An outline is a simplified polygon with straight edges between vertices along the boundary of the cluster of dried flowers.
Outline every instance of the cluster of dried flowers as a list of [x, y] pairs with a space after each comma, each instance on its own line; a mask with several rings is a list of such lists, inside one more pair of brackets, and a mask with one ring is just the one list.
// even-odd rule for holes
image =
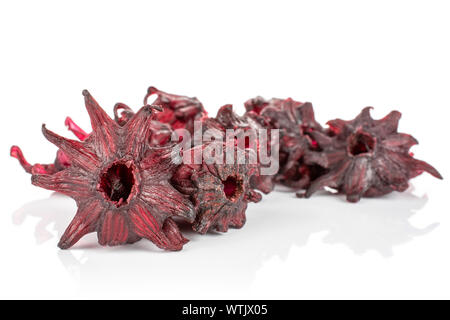
[[[270, 193], [278, 182], [296, 190], [299, 197], [308, 197], [319, 189], [330, 187], [345, 195], [350, 202], [357, 202], [362, 197], [380, 196], [395, 191], [404, 191], [408, 186], [408, 181], [425, 171], [440, 179], [441, 175], [430, 165], [413, 157], [409, 149], [418, 142], [410, 135], [396, 132], [401, 113], [394, 111], [381, 120], [371, 119], [370, 108], [365, 108], [354, 120], [348, 121], [338, 119], [327, 122], [329, 128], [323, 128], [315, 119], [312, 104], [295, 101], [289, 98], [265, 100], [259, 97], [245, 101], [246, 113], [242, 116], [235, 114], [231, 105], [224, 105], [214, 118], [208, 116], [201, 102], [195, 98], [169, 94], [150, 86], [144, 100], [144, 106], [136, 113], [124, 103], [114, 105], [114, 119], [110, 118], [87, 90], [83, 92], [92, 127], [92, 133], [86, 133], [68, 117], [65, 124], [79, 140], [73, 140], [62, 137], [42, 126], [42, 130], [45, 137], [59, 148], [53, 164], [29, 164], [17, 146], [11, 147], [11, 156], [17, 158], [24, 169], [31, 174], [34, 185], [66, 194], [77, 202], [78, 211], [59, 242], [59, 247], [65, 249], [72, 246], [87, 233], [97, 232], [99, 244], [111, 246], [135, 242], [144, 237], [163, 249], [179, 251], [188, 240], [181, 234], [177, 222], [183, 220], [191, 223], [194, 230], [203, 234], [212, 229], [225, 232], [230, 228], [240, 228], [245, 224], [247, 203], [261, 201], [261, 194], [254, 190]], [[260, 175], [262, 163], [250, 164], [236, 158], [235, 163], [218, 164], [203, 158], [200, 163], [179, 163], [174, 161], [174, 153], [194, 154], [196, 150], [208, 147], [205, 143], [180, 151], [178, 144], [171, 141], [173, 131], [181, 128], [193, 133], [195, 121], [201, 121], [206, 129], [213, 128], [221, 132], [232, 129], [244, 132], [249, 129], [279, 129], [279, 171], [273, 175]], [[247, 157], [258, 157], [247, 144], [239, 155]], [[156, 100], [149, 104], [148, 99], [156, 94]]]

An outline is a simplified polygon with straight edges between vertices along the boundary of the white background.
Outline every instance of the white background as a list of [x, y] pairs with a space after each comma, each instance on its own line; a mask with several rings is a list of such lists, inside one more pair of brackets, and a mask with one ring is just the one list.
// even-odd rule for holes
[[[450, 7], [448, 1], [227, 1], [2, 1], [0, 5], [0, 100], [2, 111], [1, 131], [0, 298], [450, 298], [449, 132], [450, 44]], [[81, 93], [86, 87], [111, 115], [114, 102], [122, 101], [138, 109], [149, 84], [166, 91], [198, 97], [213, 116], [222, 104], [232, 103], [239, 112], [243, 112], [243, 102], [256, 95], [286, 97], [313, 102], [318, 120], [322, 122], [338, 117], [350, 120], [366, 105], [374, 105], [373, 117], [380, 118], [394, 108], [404, 113], [399, 130], [413, 134], [421, 143], [413, 149], [417, 157], [433, 164], [447, 180], [439, 181], [425, 174], [413, 180], [411, 190], [377, 199], [364, 199], [358, 204], [346, 203], [342, 197], [319, 194], [308, 200], [296, 199], [293, 193], [280, 190], [249, 206], [246, 227], [223, 234], [196, 235], [184, 228], [190, 241], [181, 252], [169, 253], [158, 250], [149, 242], [143, 241], [131, 246], [104, 248], [97, 246], [95, 234], [84, 238], [71, 250], [61, 251], [56, 246], [59, 237], [76, 210], [73, 200], [32, 186], [29, 177], [8, 154], [12, 143], [21, 146], [30, 162], [53, 162], [56, 148], [44, 139], [39, 128], [44, 121], [50, 129], [71, 137], [62, 123], [68, 114], [89, 132], [90, 128]]]

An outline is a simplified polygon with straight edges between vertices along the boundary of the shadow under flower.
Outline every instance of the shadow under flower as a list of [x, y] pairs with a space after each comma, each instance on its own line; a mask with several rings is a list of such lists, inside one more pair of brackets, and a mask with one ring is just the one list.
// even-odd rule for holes
[[[343, 244], [356, 254], [360, 255], [372, 250], [386, 257], [392, 256], [394, 247], [408, 242], [419, 236], [427, 234], [436, 228], [440, 223], [432, 223], [422, 228], [415, 227], [410, 221], [416, 212], [423, 208], [428, 200], [426, 195], [419, 197], [415, 195], [410, 190], [403, 193], [393, 193], [382, 198], [364, 199], [360, 202], [355, 204], [346, 202], [343, 196], [329, 194], [325, 192], [320, 193], [309, 199], [297, 199], [281, 194], [274, 193], [272, 198], [259, 208], [258, 219], [255, 219], [255, 224], [267, 224], [272, 232], [280, 235], [280, 240], [266, 243], [266, 251], [268, 255], [275, 255], [286, 256], [293, 243], [300, 247], [306, 245], [309, 237], [316, 233], [324, 233], [323, 242], [329, 244]], [[278, 215], [277, 219], [270, 218], [274, 211]], [[281, 209], [279, 202], [284, 202]], [[282, 212], [282, 208], [290, 208]], [[271, 193], [268, 197], [272, 197]]]
[[[360, 255], [374, 250], [384, 257], [392, 256], [394, 247], [406, 243], [435, 229], [440, 224], [432, 223], [422, 228], [414, 227], [410, 221], [416, 212], [423, 208], [428, 199], [426, 195], [418, 197], [409, 191], [401, 194], [393, 194], [379, 199], [364, 199], [356, 204], [345, 203], [340, 196], [330, 196], [324, 193], [318, 194], [309, 200], [297, 199], [293, 193], [274, 192], [265, 197], [262, 204], [249, 206], [247, 215], [248, 221], [242, 230], [232, 230], [227, 234], [209, 233], [203, 236], [192, 231], [189, 225], [181, 224], [181, 230], [190, 241], [181, 252], [165, 252], [158, 249], [151, 243], [143, 240], [132, 245], [110, 248], [101, 248], [96, 242], [96, 234], [91, 234], [85, 237], [70, 250], [59, 250], [55, 247], [61, 262], [68, 271], [80, 281], [81, 285], [90, 289], [100, 282], [105, 286], [117, 286], [118, 282], [109, 280], [120, 277], [120, 286], [134, 290], [136, 286], [145, 290], [147, 284], [159, 292], [158, 298], [164, 298], [164, 290], [157, 290], [170, 285], [175, 286], [180, 283], [196, 286], [206, 290], [218, 287], [217, 278], [220, 274], [220, 288], [251, 284], [257, 271], [265, 261], [275, 256], [286, 259], [291, 248], [306, 246], [311, 235], [324, 233], [323, 242], [327, 244], [339, 244], [344, 245], [356, 254]], [[48, 199], [31, 202], [25, 205], [13, 214], [13, 222], [19, 226], [29, 217], [39, 218], [35, 231], [36, 242], [40, 244], [61, 236], [76, 210], [74, 202], [69, 198], [55, 193]]]

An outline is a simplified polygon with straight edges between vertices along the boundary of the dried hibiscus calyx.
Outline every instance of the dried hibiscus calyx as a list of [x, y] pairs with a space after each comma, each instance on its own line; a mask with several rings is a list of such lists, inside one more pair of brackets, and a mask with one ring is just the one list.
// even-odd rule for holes
[[[53, 164], [39, 164], [39, 163], [32, 165], [26, 160], [21, 149], [17, 146], [12, 146], [11, 148], [10, 155], [18, 160], [21, 165], [27, 173], [46, 174], [53, 174], [64, 169], [69, 167], [71, 164], [69, 157], [68, 158], [62, 150], [58, 150], [55, 160]], [[82, 130], [79, 126], [74, 123], [70, 117], [66, 117], [65, 124], [69, 130], [73, 132], [80, 140], [84, 140], [89, 135]]]
[[[53, 164], [39, 164], [39, 163], [32, 165], [26, 160], [21, 149], [17, 146], [12, 146], [10, 153], [12, 157], [17, 158], [19, 162], [27, 173], [52, 174], [69, 167], [71, 164], [70, 159], [60, 150], [57, 151], [57, 155]], [[173, 132], [170, 125], [159, 122], [155, 120], [151, 120], [150, 126], [149, 126], [151, 133], [148, 143], [151, 146], [162, 146], [170, 143]], [[120, 126], [124, 126], [135, 114], [133, 110], [125, 104], [121, 103], [117, 103], [114, 107], [115, 120]], [[68, 116], [65, 120], [65, 125], [80, 141], [84, 141], [89, 135]], [[158, 111], [162, 111], [161, 107], [155, 106], [153, 107]]]
[[[338, 119], [329, 121], [327, 130], [316, 121], [312, 104], [299, 102], [290, 98], [266, 100], [260, 97], [245, 101], [246, 113], [242, 116], [235, 113], [232, 105], [222, 105], [215, 118], [208, 118], [202, 104], [195, 98], [170, 94], [150, 86], [144, 101], [145, 105], [136, 112], [124, 103], [114, 105], [114, 119], [110, 118], [87, 91], [83, 91], [86, 106], [92, 125], [92, 133], [86, 133], [69, 116], [64, 123], [79, 140], [66, 139], [42, 127], [43, 135], [59, 149], [54, 163], [30, 165], [17, 145], [11, 148], [11, 153], [32, 177], [32, 184], [68, 195], [76, 201], [78, 208], [76, 215], [64, 233], [59, 243], [62, 249], [70, 248], [88, 233], [97, 232], [99, 244], [112, 246], [136, 242], [144, 237], [165, 250], [181, 250], [186, 241], [175, 222], [183, 219], [192, 224], [193, 229], [202, 234], [214, 229], [224, 233], [230, 228], [240, 228], [245, 224], [247, 203], [261, 201], [261, 194], [254, 190], [270, 193], [277, 182], [296, 189], [307, 189], [296, 194], [300, 197], [308, 197], [321, 188], [330, 187], [347, 196], [348, 201], [355, 202], [364, 196], [379, 196], [394, 191], [405, 191], [410, 180], [425, 171], [440, 179], [441, 175], [430, 165], [414, 158], [409, 149], [418, 142], [412, 136], [396, 132], [401, 114], [395, 110], [379, 121], [372, 119], [369, 108], [365, 108], [354, 120], [346, 121]], [[196, 121], [201, 121], [202, 131], [193, 133], [198, 128]], [[152, 105], [146, 104], [153, 94], [156, 98]], [[173, 142], [178, 135], [181, 140]]]
[[[150, 120], [149, 130], [151, 131], [150, 137], [148, 143], [151, 146], [161, 146], [169, 144], [171, 141], [172, 134], [173, 132], [170, 125], [154, 120]], [[117, 123], [121, 126], [123, 126], [133, 117], [135, 113], [130, 107], [123, 103], [117, 103], [114, 107], [114, 118]], [[162, 112], [163, 110], [160, 106], [153, 106], [157, 111]]]
[[81, 141], [83, 141], [90, 135], [87, 133], [74, 122], [70, 117], [66, 117], [65, 124], [69, 131], [70, 131]]
[[[193, 229], [201, 234], [205, 234], [208, 230], [215, 229], [221, 232], [225, 232], [230, 228], [240, 228], [245, 224], [246, 218], [245, 213], [248, 202], [257, 202], [261, 200], [261, 195], [252, 189], [249, 182], [257, 167], [253, 164], [256, 160], [249, 149], [241, 150], [232, 145], [229, 149], [221, 142], [213, 142], [207, 145], [200, 145], [186, 151], [183, 156], [189, 155], [190, 159], [180, 166], [172, 179], [173, 185], [182, 192], [190, 196], [195, 208], [196, 216]], [[235, 153], [235, 162], [230, 164], [226, 163], [226, 153], [233, 149]], [[198, 164], [190, 163], [198, 155], [204, 159]], [[223, 157], [222, 164], [211, 160]]]
[[86, 90], [83, 93], [87, 110], [91, 119], [92, 133], [82, 142], [64, 138], [43, 127], [44, 136], [66, 154], [72, 166], [51, 175], [43, 174], [33, 174], [32, 181], [34, 185], [66, 194], [76, 201], [78, 208], [76, 215], [61, 238], [59, 245], [62, 249], [69, 248], [87, 233], [97, 232], [99, 244], [112, 246], [135, 242], [142, 238], [146, 238], [161, 248], [169, 250], [180, 250], [186, 241], [171, 217], [179, 217], [193, 222], [194, 216], [192, 204], [180, 193], [170, 185], [169, 180], [176, 167], [172, 159], [174, 147], [170, 146], [154, 149], [147, 144], [151, 132], [149, 128], [153, 114], [152, 106], [144, 106], [122, 126], [109, 117]]
[[166, 93], [152, 86], [148, 88], [148, 92], [144, 99], [144, 105], [147, 105], [150, 97], [154, 95], [157, 96], [156, 100], [151, 103], [151, 105], [161, 106], [163, 110], [155, 116], [155, 120], [164, 123], [169, 124], [173, 130], [178, 129], [186, 129], [192, 134], [194, 130], [194, 121], [204, 119], [207, 115], [207, 113], [199, 100], [194, 97], [189, 97]]
[[311, 103], [304, 103], [296, 101], [290, 98], [284, 99], [274, 98], [270, 100], [265, 100], [261, 97], [256, 97], [245, 102], [246, 112], [247, 117], [268, 128], [280, 130], [280, 169], [276, 177], [276, 181], [293, 188], [305, 188], [315, 179], [327, 171], [314, 161], [316, 157], [314, 153], [321, 152], [321, 147], [316, 138], [317, 135], [325, 135], [325, 132], [320, 124], [315, 120], [314, 111]]
[[124, 126], [135, 114], [135, 112], [127, 105], [123, 103], [119, 102], [120, 103], [116, 103], [113, 109], [114, 115], [114, 119], [120, 126]]
[[245, 116], [241, 117], [234, 112], [231, 103], [223, 106], [219, 109], [215, 118], [207, 118], [203, 120], [203, 125], [202, 127], [204, 132], [213, 128], [224, 140], [227, 136], [227, 130], [232, 129], [236, 147], [243, 149], [249, 148], [255, 151], [258, 158], [257, 169], [254, 175], [251, 176], [250, 181], [251, 187], [260, 191], [266, 194], [270, 193], [274, 188], [275, 184], [274, 179], [274, 175], [263, 175], [259, 173], [262, 165], [259, 159], [259, 150], [261, 142], [267, 143], [267, 150], [271, 151], [270, 138], [270, 129], [268, 129], [269, 135], [264, 138], [268, 141], [260, 141], [259, 132], [260, 129], [266, 129], [257, 121], [251, 118]]
[[243, 129], [243, 130], [251, 128], [249, 123], [244, 118], [237, 115], [233, 110], [233, 105], [228, 104], [219, 108], [219, 109], [215, 118], [207, 118], [203, 121], [207, 128], [216, 128], [224, 131], [227, 129]]
[[21, 149], [17, 146], [12, 146], [10, 151], [10, 155], [18, 160], [21, 165], [27, 173], [52, 174], [64, 169], [70, 166], [70, 161], [67, 157], [62, 151], [58, 150], [54, 163], [50, 164], [42, 164], [38, 163], [31, 165], [25, 158]]
[[328, 139], [327, 147], [322, 151], [323, 163], [330, 171], [312, 183], [305, 194], [300, 193], [299, 195], [308, 197], [316, 191], [324, 187], [331, 187], [346, 195], [349, 202], [358, 202], [362, 196], [379, 196], [395, 191], [405, 191], [408, 187], [408, 181], [426, 171], [437, 178], [443, 179], [437, 170], [425, 162], [414, 158], [408, 150], [419, 142], [410, 135], [397, 132], [398, 124], [401, 114], [397, 111], [393, 111], [381, 120], [374, 120], [370, 114], [370, 107], [366, 107], [354, 120], [348, 121], [337, 119], [328, 122], [330, 132], [332, 136]]

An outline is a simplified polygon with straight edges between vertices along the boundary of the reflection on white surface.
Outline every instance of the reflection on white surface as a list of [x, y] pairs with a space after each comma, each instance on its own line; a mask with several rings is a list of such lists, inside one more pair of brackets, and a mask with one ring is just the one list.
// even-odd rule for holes
[[[205, 290], [215, 285], [214, 281], [219, 277], [221, 286], [247, 286], [252, 283], [254, 276], [265, 260], [276, 256], [285, 260], [291, 248], [306, 246], [310, 236], [317, 233], [324, 234], [322, 243], [344, 245], [356, 254], [360, 255], [372, 250], [385, 257], [393, 256], [393, 247], [406, 243], [417, 237], [428, 233], [438, 226], [436, 222], [422, 228], [417, 228], [411, 224], [411, 217], [427, 203], [427, 196], [417, 197], [410, 192], [394, 194], [378, 199], [366, 199], [356, 204], [346, 203], [340, 196], [331, 196], [324, 193], [307, 200], [295, 198], [292, 193], [274, 192], [264, 198], [262, 203], [249, 206], [247, 225], [241, 230], [232, 230], [226, 234], [212, 233], [202, 236], [192, 232], [188, 226], [182, 226], [182, 230], [190, 241], [181, 252], [163, 252], [144, 240], [132, 245], [110, 248], [102, 248], [97, 245], [95, 234], [88, 235], [70, 250], [58, 250], [56, 243], [75, 212], [75, 205], [71, 199], [54, 193], [50, 198], [26, 204], [12, 215], [14, 224], [20, 225], [29, 217], [39, 218], [35, 228], [35, 237], [38, 245], [50, 240], [55, 242], [55, 252], [66, 269], [80, 281], [82, 287], [90, 288], [99, 284], [113, 286], [120, 280], [120, 286], [140, 287], [143, 291], [147, 286], [152, 286], [152, 290], [179, 283], [204, 287]], [[162, 289], [160, 297], [165, 296]]]

